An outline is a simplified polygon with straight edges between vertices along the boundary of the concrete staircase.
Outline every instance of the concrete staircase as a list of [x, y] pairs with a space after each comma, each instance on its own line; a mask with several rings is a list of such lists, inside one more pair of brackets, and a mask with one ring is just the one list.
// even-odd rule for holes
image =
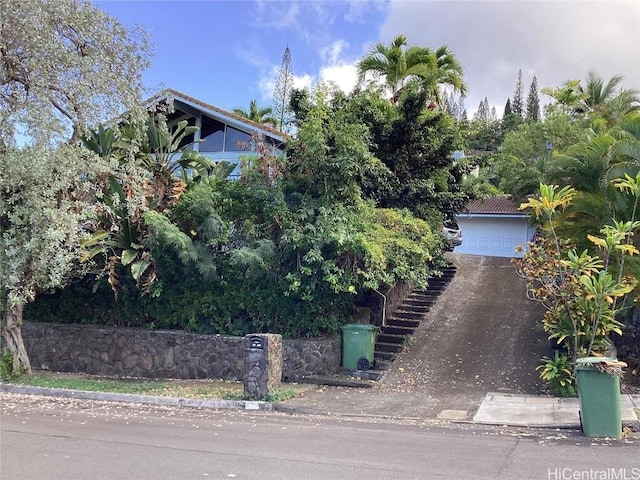
[[438, 297], [444, 290], [455, 274], [455, 265], [441, 268], [442, 276], [430, 278], [428, 287], [424, 290], [414, 290], [406, 297], [401, 305], [387, 318], [376, 339], [373, 370], [367, 372], [367, 378], [377, 379], [381, 376], [381, 372], [387, 369], [404, 347]]

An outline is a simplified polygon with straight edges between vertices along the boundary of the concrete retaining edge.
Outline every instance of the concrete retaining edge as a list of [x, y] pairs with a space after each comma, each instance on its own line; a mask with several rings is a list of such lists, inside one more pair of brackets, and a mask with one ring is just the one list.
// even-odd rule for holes
[[74, 390], [12, 385], [0, 383], [0, 392], [28, 395], [38, 395], [90, 400], [114, 402], [134, 403], [150, 405], [183, 407], [192, 408], [228, 409], [274, 411], [273, 403], [261, 401], [257, 401], [210, 399], [200, 399], [169, 397], [99, 392]]

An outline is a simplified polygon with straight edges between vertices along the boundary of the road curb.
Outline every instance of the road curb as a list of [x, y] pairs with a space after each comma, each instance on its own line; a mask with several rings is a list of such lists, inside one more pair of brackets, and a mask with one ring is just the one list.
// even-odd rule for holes
[[228, 409], [274, 411], [273, 403], [261, 401], [208, 399], [199, 399], [126, 394], [50, 388], [12, 385], [0, 383], [0, 392], [30, 395], [38, 395], [91, 400], [144, 404], [148, 405], [169, 406], [193, 408]]

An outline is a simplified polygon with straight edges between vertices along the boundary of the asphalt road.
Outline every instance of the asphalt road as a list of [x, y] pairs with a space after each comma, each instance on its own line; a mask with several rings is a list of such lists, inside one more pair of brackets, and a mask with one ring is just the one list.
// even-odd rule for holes
[[[630, 441], [595, 441], [559, 431], [506, 431], [460, 426], [446, 428], [417, 423], [402, 423], [266, 413], [236, 412], [148, 406], [6, 394], [0, 394], [0, 478], [9, 480], [180, 479], [281, 479], [285, 480], [378, 479], [435, 479], [439, 478], [498, 479], [623, 478], [627, 480], [640, 479], [640, 459], [637, 445]], [[597, 476], [598, 472], [609, 472], [607, 477]]]

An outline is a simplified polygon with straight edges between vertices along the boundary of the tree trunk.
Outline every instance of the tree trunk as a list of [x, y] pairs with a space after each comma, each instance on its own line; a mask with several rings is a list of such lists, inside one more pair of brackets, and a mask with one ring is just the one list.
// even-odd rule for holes
[[21, 329], [23, 322], [23, 312], [24, 304], [10, 305], [8, 301], [5, 307], [4, 316], [1, 323], [1, 331], [4, 342], [12, 355], [13, 359], [12, 372], [17, 374], [24, 373], [31, 374], [32, 371], [28, 355], [23, 342]]

